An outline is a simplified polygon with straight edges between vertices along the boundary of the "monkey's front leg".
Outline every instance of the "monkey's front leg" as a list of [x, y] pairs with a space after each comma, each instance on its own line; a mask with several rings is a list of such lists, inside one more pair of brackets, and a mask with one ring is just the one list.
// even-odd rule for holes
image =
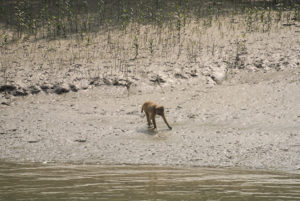
[[146, 115], [148, 124], [148, 128], [152, 127], [151, 126], [150, 116], [148, 112], [146, 112]]
[[168, 124], [168, 123], [166, 119], [164, 114], [163, 113], [162, 117], [164, 121], [170, 130], [173, 128]]
[[158, 128], [156, 126], [155, 115], [152, 116], [152, 120], [154, 127], [154, 129]]

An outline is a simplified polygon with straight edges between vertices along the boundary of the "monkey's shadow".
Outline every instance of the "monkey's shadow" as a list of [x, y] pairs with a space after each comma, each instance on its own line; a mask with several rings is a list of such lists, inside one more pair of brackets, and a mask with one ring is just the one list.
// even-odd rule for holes
[[140, 133], [148, 135], [155, 135], [161, 132], [171, 131], [168, 129], [162, 129], [156, 130], [158, 129], [154, 129], [151, 127], [152, 128], [147, 128], [146, 126], [144, 127], [140, 127], [135, 130], [139, 133]]

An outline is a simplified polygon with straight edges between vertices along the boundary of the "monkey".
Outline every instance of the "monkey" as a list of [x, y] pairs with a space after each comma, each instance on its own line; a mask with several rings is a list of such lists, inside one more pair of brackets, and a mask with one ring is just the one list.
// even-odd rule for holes
[[162, 116], [163, 119], [166, 124], [171, 131], [172, 128], [168, 123], [165, 117], [164, 110], [164, 106], [156, 104], [156, 103], [150, 101], [146, 101], [142, 106], [142, 108], [141, 113], [145, 112], [147, 119], [148, 124], [148, 128], [150, 128], [151, 123], [151, 119], [154, 126], [154, 130], [155, 129], [157, 128], [155, 118], [156, 115], [158, 115]]

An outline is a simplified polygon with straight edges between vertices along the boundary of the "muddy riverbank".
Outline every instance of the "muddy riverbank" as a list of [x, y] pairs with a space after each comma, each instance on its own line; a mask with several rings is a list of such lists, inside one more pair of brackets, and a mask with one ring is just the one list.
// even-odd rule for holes
[[[22, 98], [16, 98], [9, 106], [1, 105], [0, 156], [1, 160], [16, 161], [91, 163], [108, 164], [146, 164], [223, 167], [239, 167], [288, 170], [298, 170], [300, 166], [300, 126], [300, 92], [300, 69], [282, 71], [247, 73], [241, 73], [222, 85], [211, 85], [197, 83], [191, 84], [187, 83], [176, 87], [165, 87], [153, 86], [151, 90], [141, 90], [129, 95], [125, 87], [103, 87], [61, 95], [47, 94], [32, 95]], [[167, 109], [166, 116], [174, 130], [168, 130], [161, 118], [157, 119], [158, 131], [149, 130], [146, 125], [146, 117], [140, 113], [141, 105], [145, 100], [152, 100], [164, 105]], [[241, 79], [250, 78], [251, 74], [257, 81], [249, 79], [253, 82], [234, 83]]]

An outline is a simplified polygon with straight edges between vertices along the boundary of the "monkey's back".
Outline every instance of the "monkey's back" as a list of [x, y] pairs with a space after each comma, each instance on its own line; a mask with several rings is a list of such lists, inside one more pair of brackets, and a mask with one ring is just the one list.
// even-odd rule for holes
[[146, 101], [142, 106], [142, 113], [143, 111], [147, 111], [151, 108], [155, 108], [153, 107], [157, 106], [157, 104], [151, 101]]

